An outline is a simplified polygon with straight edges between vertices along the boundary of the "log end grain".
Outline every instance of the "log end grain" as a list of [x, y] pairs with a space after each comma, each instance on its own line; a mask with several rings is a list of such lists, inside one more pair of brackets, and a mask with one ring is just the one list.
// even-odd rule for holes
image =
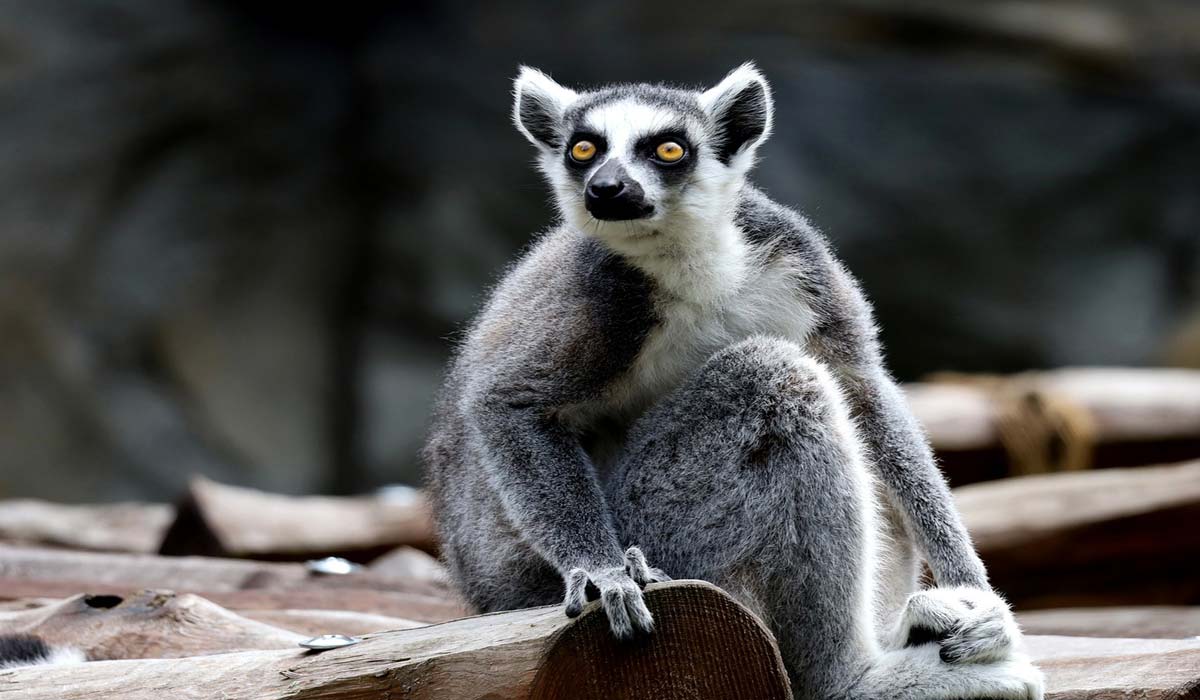
[[713, 700], [752, 698], [792, 698], [785, 669], [771, 633], [751, 612], [714, 586], [689, 580], [648, 587], [645, 599], [657, 623], [653, 635], [625, 643], [612, 637], [604, 611], [596, 603], [573, 624], [566, 626], [549, 640], [550, 648], [531, 689], [530, 700], [548, 700], [567, 697], [579, 700], [612, 700], [654, 697], [663, 700], [702, 698]]

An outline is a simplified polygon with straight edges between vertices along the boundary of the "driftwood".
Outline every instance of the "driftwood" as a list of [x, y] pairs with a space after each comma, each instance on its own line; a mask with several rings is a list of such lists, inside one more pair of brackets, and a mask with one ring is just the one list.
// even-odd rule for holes
[[[769, 633], [752, 615], [713, 586], [699, 582], [673, 582], [648, 588], [647, 599], [659, 622], [654, 635], [625, 644], [614, 641], [595, 603], [578, 621], [569, 621], [558, 606], [480, 616], [408, 630], [365, 635], [361, 644], [320, 654], [303, 652], [295, 646], [302, 637], [283, 629], [292, 617], [281, 617], [279, 626], [261, 624], [196, 597], [149, 591], [126, 601], [82, 596], [27, 611], [0, 613], [0, 633], [30, 632], [84, 649], [92, 659], [154, 659], [91, 663], [77, 666], [0, 672], [0, 697], [28, 698], [158, 697], [373, 698], [395, 693], [407, 698], [789, 698], [781, 663]], [[1029, 635], [1026, 646], [1048, 677], [1048, 698], [1055, 700], [1174, 700], [1193, 697], [1200, 691], [1200, 640], [1111, 639]], [[305, 633], [348, 633], [345, 629], [318, 625]], [[313, 611], [293, 611], [310, 623]], [[214, 652], [259, 649], [212, 656]]]
[[0, 542], [50, 545], [90, 550], [150, 553], [157, 551], [167, 528], [175, 517], [174, 507], [161, 504], [127, 503], [104, 505], [66, 505], [37, 500], [0, 500]]
[[957, 488], [955, 498], [995, 584], [1020, 608], [1070, 607], [1102, 605], [1200, 604], [1200, 578], [1196, 574], [1200, 548], [1200, 461], [1180, 465], [1092, 471], [1025, 477]]
[[1017, 613], [1018, 622], [1026, 633], [1040, 635], [1062, 635], [1080, 637], [1115, 637], [1138, 638], [1187, 639], [1200, 638], [1200, 607], [1172, 606], [1146, 606], [1140, 607], [1072, 608], [1026, 611]]
[[[299, 587], [282, 589], [251, 589], [231, 591], [210, 591], [182, 588], [177, 593], [192, 593], [233, 610], [285, 610], [292, 609], [343, 610], [370, 613], [424, 622], [439, 622], [469, 615], [467, 608], [458, 600], [408, 593], [363, 589], [316, 587]], [[91, 583], [86, 581], [36, 581], [0, 578], [0, 600], [20, 600], [42, 596], [65, 598], [84, 592], [97, 595], [131, 596], [139, 590], [136, 586]]]
[[[1200, 371], [1159, 369], [1116, 369], [1090, 368], [1033, 372], [1007, 377], [952, 376], [947, 380], [906, 385], [910, 406], [924, 426], [954, 486], [1009, 476], [1013, 469], [1011, 436], [1006, 446], [1005, 423], [1015, 400], [1029, 399], [1030, 406], [1053, 405], [1082, 418], [1083, 466], [1108, 467], [1134, 466], [1200, 458]], [[1043, 446], [1060, 457], [1067, 445], [1054, 443]], [[1042, 437], [1056, 438], [1052, 431]]]
[[396, 577], [368, 570], [340, 576], [312, 574], [303, 564], [196, 557], [171, 557], [0, 546], [0, 600], [46, 597], [66, 598], [81, 593], [128, 596], [141, 589], [171, 589], [181, 593], [193, 593], [232, 609], [325, 609], [358, 611], [426, 622], [444, 621], [468, 614], [465, 607], [444, 584]]
[[53, 581], [93, 581], [98, 584], [118, 584], [147, 588], [201, 589], [208, 591], [229, 591], [251, 589], [278, 589], [316, 587], [373, 589], [439, 597], [451, 597], [446, 581], [437, 579], [436, 561], [426, 566], [421, 576], [405, 576], [394, 568], [366, 569], [343, 575], [328, 575], [311, 572], [305, 565], [297, 563], [268, 562], [210, 557], [172, 557], [118, 553], [99, 553], [0, 545], [0, 578]]
[[143, 591], [128, 598], [112, 595], [79, 595], [38, 609], [0, 614], [0, 634], [24, 633], [37, 635], [54, 644], [68, 645], [83, 650], [91, 660], [184, 657], [253, 649], [277, 649], [295, 646], [305, 636], [235, 614], [205, 599], [192, 595], [178, 595], [165, 591]]
[[331, 555], [342, 556], [358, 561], [367, 561], [405, 544], [432, 552], [436, 547], [429, 506], [423, 494], [415, 490], [402, 497], [391, 495], [347, 497], [314, 496], [296, 497], [225, 485], [197, 477], [191, 482], [188, 495], [178, 508], [178, 515], [163, 539], [160, 553], [175, 555], [194, 554], [284, 560], [306, 559]]
[[256, 610], [250, 609], [237, 611], [241, 616], [283, 629], [311, 636], [326, 634], [360, 635], [369, 633], [408, 629], [424, 626], [429, 623], [424, 622], [363, 612], [343, 610], [301, 610], [295, 609], [273, 610]]
[[0, 697], [27, 700], [65, 700], [119, 697], [129, 700], [172, 698], [254, 697], [259, 699], [356, 698], [403, 697], [407, 699], [529, 698], [539, 700], [568, 697], [580, 700], [636, 698], [789, 699], [790, 693], [780, 657], [769, 632], [753, 615], [714, 586], [699, 582], [673, 582], [649, 587], [645, 598], [658, 623], [654, 635], [629, 643], [616, 642], [595, 602], [582, 617], [570, 621], [557, 606], [480, 616], [414, 629], [366, 636], [359, 644], [318, 654], [292, 648], [165, 660], [109, 661], [54, 668], [29, 668], [0, 672]]

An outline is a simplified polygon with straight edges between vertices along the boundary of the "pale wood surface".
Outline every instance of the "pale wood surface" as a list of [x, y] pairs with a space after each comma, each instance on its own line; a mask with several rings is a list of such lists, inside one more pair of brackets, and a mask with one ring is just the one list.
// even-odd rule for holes
[[1112, 639], [1033, 635], [1026, 638], [1028, 649], [1047, 676], [1047, 700], [1188, 700], [1200, 696], [1200, 640]]
[[1200, 578], [1197, 574], [1200, 546], [1200, 461], [1176, 465], [1089, 471], [1020, 477], [956, 488], [955, 498], [995, 586], [1020, 608], [1070, 607], [1104, 605], [1194, 604], [1200, 601]]
[[344, 610], [307, 610], [295, 609], [273, 610], [259, 610], [249, 609], [237, 611], [244, 617], [283, 629], [311, 636], [330, 634], [358, 635], [375, 632], [409, 629], [423, 626], [430, 623], [369, 613]]
[[369, 635], [357, 645], [316, 654], [294, 649], [244, 652], [170, 660], [104, 661], [67, 667], [18, 669], [0, 672], [0, 698], [72, 700], [106, 697], [146, 700], [234, 697], [272, 699], [404, 697], [408, 699], [485, 698], [489, 699], [571, 697], [579, 700], [656, 697], [665, 700], [703, 698], [715, 700], [749, 698], [790, 698], [781, 662], [769, 633], [751, 614], [715, 587], [701, 582], [673, 582], [649, 587], [646, 599], [659, 624], [654, 636], [623, 645], [612, 639], [602, 612], [595, 603], [578, 620], [568, 620], [558, 606], [486, 615], [408, 630]]
[[165, 504], [126, 503], [103, 505], [66, 505], [31, 499], [0, 500], [0, 542], [52, 545], [91, 550], [151, 553], [158, 550], [164, 533], [174, 518], [174, 508]]
[[[1020, 375], [1020, 380], [1035, 388], [1063, 398], [1086, 409], [1093, 419], [1097, 440], [1102, 442], [1141, 441], [1200, 437], [1200, 371], [1182, 369], [1068, 368]], [[926, 429], [934, 446], [939, 450], [967, 450], [1000, 446], [996, 407], [989, 389], [980, 385], [949, 382], [918, 382], [904, 386], [911, 407]]]
[[1200, 638], [1200, 606], [1118, 606], [1114, 607], [1050, 609], [1018, 612], [1017, 618], [1023, 630], [1029, 634], [1087, 637], [1109, 637], [1187, 639]]
[[129, 597], [106, 595], [80, 595], [39, 608], [25, 611], [0, 613], [0, 634], [33, 634], [51, 643], [81, 649], [91, 660], [186, 657], [253, 649], [280, 649], [294, 646], [305, 637], [299, 633], [246, 618], [200, 597], [187, 594], [179, 595], [166, 591], [144, 591]]
[[321, 496], [289, 496], [222, 484], [198, 477], [190, 482], [188, 499], [179, 509], [179, 516], [164, 539], [162, 552], [172, 554], [187, 551], [242, 557], [279, 558], [299, 558], [360, 552], [382, 552], [404, 545], [430, 550], [436, 547], [431, 515], [426, 497], [416, 489], [404, 497], [389, 495], [345, 497]]

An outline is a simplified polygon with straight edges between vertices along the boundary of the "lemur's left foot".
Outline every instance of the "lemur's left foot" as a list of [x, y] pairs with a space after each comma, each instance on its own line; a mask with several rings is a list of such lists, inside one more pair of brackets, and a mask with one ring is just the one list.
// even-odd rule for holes
[[1020, 632], [1006, 602], [993, 591], [976, 588], [957, 587], [953, 588], [936, 588], [916, 593], [909, 598], [894, 637], [895, 646], [912, 646], [935, 641], [940, 645], [940, 657], [944, 662], [953, 664], [998, 662], [1009, 658], [1016, 652], [1020, 637]]

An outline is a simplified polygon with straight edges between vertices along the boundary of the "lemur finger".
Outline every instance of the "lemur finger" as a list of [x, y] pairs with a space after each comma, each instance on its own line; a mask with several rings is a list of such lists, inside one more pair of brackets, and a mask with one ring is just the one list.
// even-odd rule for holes
[[634, 631], [625, 602], [625, 595], [620, 587], [615, 586], [602, 591], [601, 601], [608, 618], [611, 630], [618, 639], [627, 639], [633, 636]]
[[588, 576], [585, 570], [576, 568], [570, 571], [567, 577], [567, 581], [565, 601], [565, 612], [567, 616], [573, 618], [579, 616], [587, 602], [586, 589], [589, 582]]
[[625, 600], [628, 614], [635, 632], [642, 634], [648, 634], [654, 631], [654, 619], [647, 606], [643, 596], [639, 590], [636, 593], [627, 595]]
[[625, 569], [630, 578], [640, 586], [644, 586], [651, 581], [650, 568], [642, 551], [637, 546], [631, 546], [626, 551], [624, 555], [625, 563]]
[[1007, 609], [993, 609], [963, 621], [954, 632], [942, 642], [940, 654], [942, 660], [948, 663], [981, 662], [1000, 661], [1009, 656], [1013, 651], [1020, 636], [1019, 629]]
[[942, 638], [953, 632], [968, 610], [959, 600], [938, 589], [933, 589], [916, 593], [910, 596], [906, 604], [902, 617], [903, 636], [909, 646]]

